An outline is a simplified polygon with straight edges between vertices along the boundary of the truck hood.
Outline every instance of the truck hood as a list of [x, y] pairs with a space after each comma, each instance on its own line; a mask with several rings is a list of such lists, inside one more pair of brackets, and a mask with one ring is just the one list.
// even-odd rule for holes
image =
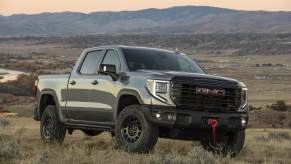
[[165, 71], [147, 70], [138, 70], [137, 72], [142, 74], [146, 77], [162, 80], [173, 80], [173, 79], [177, 80], [177, 79], [185, 81], [191, 81], [197, 79], [202, 79], [210, 81], [216, 80], [216, 81], [228, 83], [230, 85], [240, 87], [246, 87], [245, 84], [237, 80], [230, 78], [219, 76], [206, 74], [194, 73], [183, 72], [173, 71]]

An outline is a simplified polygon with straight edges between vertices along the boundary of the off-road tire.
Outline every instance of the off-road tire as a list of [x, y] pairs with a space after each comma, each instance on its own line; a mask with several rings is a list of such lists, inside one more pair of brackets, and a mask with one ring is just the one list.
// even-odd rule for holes
[[[139, 105], [131, 105], [126, 107], [122, 110], [118, 116], [116, 123], [115, 130], [115, 134], [117, 147], [122, 148], [127, 151], [137, 153], [147, 153], [151, 150], [152, 150], [158, 139], [158, 128], [153, 125], [147, 121], [143, 114], [141, 110], [141, 106]], [[127, 141], [122, 130], [124, 130], [123, 126], [126, 121], [127, 120], [131, 118], [136, 118], [140, 123], [141, 131], [140, 136], [133, 144], [129, 141]]]
[[212, 142], [209, 140], [201, 140], [201, 143], [204, 149], [217, 153], [219, 153], [223, 155], [228, 155], [228, 154], [232, 157], [236, 156], [242, 149], [244, 144], [245, 138], [245, 130], [243, 129], [239, 130], [238, 130], [229, 134], [226, 140], [226, 143], [223, 143], [224, 146], [213, 146]]
[[[59, 120], [57, 114], [57, 110], [56, 106], [50, 105], [46, 107], [41, 117], [40, 130], [40, 134], [43, 141], [48, 142], [55, 142], [62, 143], [64, 139], [66, 134], [66, 130], [64, 126]], [[48, 128], [47, 127], [47, 124], [49, 124], [49, 128]], [[47, 129], [49, 130], [45, 130], [46, 127]], [[51, 121], [48, 121], [49, 120]], [[51, 123], [48, 123], [49, 122]]]
[[88, 136], [96, 136], [100, 134], [101, 133], [103, 132], [101, 131], [87, 130], [81, 130]]

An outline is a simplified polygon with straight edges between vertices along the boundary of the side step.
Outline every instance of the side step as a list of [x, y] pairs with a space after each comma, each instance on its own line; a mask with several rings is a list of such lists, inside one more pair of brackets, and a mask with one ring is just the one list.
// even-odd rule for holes
[[66, 123], [65, 126], [65, 128], [69, 129], [84, 130], [91, 130], [106, 131], [111, 131], [109, 132], [113, 131], [113, 127], [108, 125], [109, 126], [101, 125], [103, 126], [91, 125], [80, 124], [72, 123]]

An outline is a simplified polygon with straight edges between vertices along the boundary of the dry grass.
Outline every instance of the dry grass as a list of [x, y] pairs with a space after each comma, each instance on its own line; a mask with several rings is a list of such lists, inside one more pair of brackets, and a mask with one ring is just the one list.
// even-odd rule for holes
[[9, 126], [10, 122], [6, 119], [2, 118], [0, 118], [0, 126], [1, 128], [5, 128]]
[[242, 163], [291, 163], [291, 144], [290, 140], [291, 136], [289, 130], [248, 130], [246, 142], [245, 146], [241, 153], [235, 158], [223, 157], [204, 151], [198, 142], [179, 141], [160, 139], [154, 151], [148, 154], [131, 154], [119, 149], [115, 149], [114, 144], [114, 140], [109, 134], [105, 133], [95, 137], [85, 137], [82, 133], [77, 131], [72, 135], [68, 135], [65, 141], [62, 145], [56, 144], [44, 144], [39, 139], [37, 123], [27, 119], [14, 118], [14, 119], [5, 120], [10, 122], [8, 126], [0, 128], [0, 163], [31, 163], [36, 164], [45, 163], [49, 164], [62, 163], [83, 164], [84, 163], [108, 163], [133, 164], [137, 163], [156, 164], [186, 164], [190, 163], [205, 164]]

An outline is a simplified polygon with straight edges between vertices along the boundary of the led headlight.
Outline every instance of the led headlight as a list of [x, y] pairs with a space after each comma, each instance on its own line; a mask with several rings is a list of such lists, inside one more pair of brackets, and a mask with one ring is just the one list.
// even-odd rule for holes
[[167, 93], [167, 88], [168, 82], [156, 82], [155, 84], [156, 88], [154, 89], [156, 89], [156, 93], [165, 94]]
[[248, 103], [248, 89], [246, 88], [242, 88], [241, 97], [241, 105], [239, 111], [243, 111], [247, 105]]
[[167, 103], [167, 98], [169, 90], [169, 81], [165, 81], [155, 80], [148, 79], [146, 83], [146, 87], [147, 89], [151, 94], [153, 96], [157, 99], [165, 103]]

